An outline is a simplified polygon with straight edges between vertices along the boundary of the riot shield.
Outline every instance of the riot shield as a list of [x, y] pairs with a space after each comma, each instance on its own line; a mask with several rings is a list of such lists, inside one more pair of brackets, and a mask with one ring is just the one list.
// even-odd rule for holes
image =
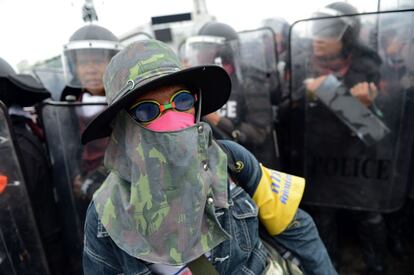
[[265, 130], [264, 140], [247, 146], [254, 154], [265, 166], [273, 168], [280, 168], [279, 160], [278, 135], [275, 128], [277, 117], [277, 106], [280, 102], [282, 96], [278, 69], [277, 50], [275, 35], [269, 27], [255, 30], [239, 32], [241, 66], [242, 70], [245, 104], [243, 112], [247, 114], [244, 118], [243, 122], [247, 124], [257, 125], [257, 127]]
[[276, 49], [274, 43], [272, 31], [268, 28], [238, 33], [239, 39], [229, 41], [222, 37], [208, 36], [196, 36], [188, 38], [179, 50], [181, 60], [184, 66], [192, 66], [208, 64], [213, 64], [221, 66], [226, 70], [232, 80], [232, 90], [228, 102], [214, 114], [206, 115], [206, 120], [210, 122], [214, 120], [214, 116], [219, 116], [219, 124], [211, 123], [215, 137], [219, 139], [232, 139], [243, 145], [255, 154], [261, 162], [270, 167], [274, 168], [278, 167], [277, 148], [274, 143], [273, 120], [271, 98], [271, 93], [276, 93], [278, 85], [276, 55]]
[[22, 170], [20, 164], [20, 154], [16, 147], [11, 130], [6, 107], [0, 101], [0, 153], [2, 157], [0, 159], [0, 268], [1, 274], [49, 274], [49, 270], [43, 247], [34, 216], [31, 203], [29, 199]]
[[411, 159], [410, 164], [409, 175], [407, 179], [407, 197], [411, 199], [414, 199], [414, 162], [414, 149], [411, 153]]
[[35, 68], [34, 73], [43, 85], [49, 92], [50, 90], [52, 100], [59, 100], [61, 96], [61, 94], [66, 84], [66, 83], [64, 79], [63, 71], [62, 69], [48, 68]]
[[[402, 12], [365, 14], [356, 16], [345, 16], [317, 18], [295, 22], [291, 30], [291, 85], [290, 133], [291, 139], [290, 172], [304, 175], [308, 183], [303, 200], [305, 204], [349, 209], [388, 212], [395, 210], [402, 206], [406, 192], [410, 156], [413, 140], [412, 123], [409, 118], [410, 111], [413, 107], [410, 92], [412, 85], [406, 83], [405, 79], [412, 69], [414, 28], [412, 22], [414, 14], [411, 10]], [[370, 24], [371, 31], [360, 32], [360, 28], [355, 28], [355, 22], [376, 22], [374, 26]], [[394, 26], [389, 22], [399, 22], [406, 27]], [[398, 51], [398, 65], [394, 62]]]
[[[231, 79], [232, 85], [232, 89], [230, 97], [227, 103], [218, 111], [210, 116], [218, 116], [226, 122], [226, 126], [221, 126], [210, 123], [213, 130], [213, 135], [218, 139], [234, 139], [233, 135], [234, 125], [239, 123], [241, 115], [242, 116], [240, 107], [244, 101], [242, 86], [242, 75], [239, 55], [240, 55], [239, 41], [235, 40], [227, 41], [224, 37], [208, 36], [201, 35], [188, 38], [181, 45], [179, 50], [180, 58], [183, 67], [188, 67], [202, 65], [217, 65], [223, 67], [228, 73]], [[210, 119], [206, 116], [207, 121]]]
[[44, 129], [46, 141], [52, 164], [53, 180], [58, 196], [58, 211], [63, 218], [64, 248], [70, 259], [74, 272], [78, 273], [81, 269], [81, 258], [83, 246], [83, 227], [87, 208], [94, 192], [106, 178], [106, 172], [103, 167], [103, 158], [107, 143], [107, 139], [102, 139], [89, 143], [83, 147], [81, 143], [81, 134], [91, 120], [101, 111], [106, 108], [106, 104], [102, 103], [90, 103], [58, 102], [48, 101], [41, 106], [39, 112], [42, 125]]

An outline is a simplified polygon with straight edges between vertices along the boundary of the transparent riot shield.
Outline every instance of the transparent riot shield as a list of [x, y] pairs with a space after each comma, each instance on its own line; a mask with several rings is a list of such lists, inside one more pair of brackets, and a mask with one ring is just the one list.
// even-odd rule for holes
[[277, 149], [274, 142], [275, 133], [273, 131], [273, 118], [271, 100], [271, 93], [276, 93], [278, 82], [277, 74], [276, 51], [273, 39], [273, 32], [269, 29], [261, 29], [237, 34], [240, 38], [229, 41], [222, 37], [206, 36], [197, 36], [188, 38], [182, 45], [179, 51], [181, 60], [184, 66], [192, 66], [210, 64], [222, 66], [230, 76], [232, 83], [232, 91], [228, 101], [219, 111], [204, 118], [209, 122], [216, 120], [218, 115], [220, 121], [217, 125], [211, 123], [215, 137], [219, 139], [233, 139], [246, 147], [266, 165], [274, 168], [278, 166]]
[[[291, 106], [289, 119], [291, 140], [290, 153], [290, 172], [304, 175], [308, 181], [303, 202], [307, 204], [340, 208], [388, 212], [400, 208], [406, 195], [409, 163], [413, 139], [412, 123], [409, 117], [410, 111], [413, 107], [410, 92], [412, 85], [405, 79], [410, 76], [412, 70], [414, 27], [413, 29], [413, 11], [390, 13], [380, 13], [351, 16], [317, 18], [296, 22], [291, 29]], [[371, 21], [371, 25], [362, 32], [357, 24]]]
[[66, 84], [63, 73], [63, 69], [47, 68], [37, 68], [33, 70], [35, 71], [34, 72], [37, 77], [44, 86], [51, 94], [51, 98], [54, 100], [59, 100], [61, 96], [61, 94]]
[[218, 139], [236, 139], [239, 132], [234, 132], [234, 125], [239, 124], [242, 115], [240, 107], [244, 104], [244, 94], [242, 88], [242, 75], [240, 61], [240, 49], [238, 40], [227, 40], [223, 37], [209, 36], [194, 36], [187, 39], [181, 45], [179, 51], [180, 57], [183, 67], [188, 67], [202, 65], [217, 65], [223, 67], [230, 76], [232, 84], [232, 89], [230, 97], [227, 103], [217, 112], [205, 117], [208, 122], [212, 116], [219, 116], [221, 121], [225, 121], [226, 125], [221, 126], [210, 123], [212, 127], [214, 136]]
[[102, 183], [106, 177], [106, 172], [103, 166], [103, 158], [107, 143], [107, 139], [102, 139], [89, 143], [85, 147], [81, 143], [81, 134], [91, 120], [101, 111], [106, 107], [106, 104], [100, 103], [90, 103], [58, 102], [48, 101], [43, 104], [40, 109], [40, 117], [44, 130], [48, 149], [52, 164], [53, 180], [58, 196], [58, 210], [63, 219], [63, 228], [65, 252], [69, 255], [73, 267], [76, 273], [81, 269], [81, 259], [83, 244], [83, 227], [87, 208], [90, 202], [94, 192]]
[[[279, 70], [278, 72], [278, 61], [276, 40], [274, 32], [269, 28], [261, 28], [261, 29], [239, 32], [240, 48], [240, 53], [242, 61], [243, 76], [246, 77], [256, 78], [262, 82], [262, 86], [270, 95], [274, 99], [272, 103], [276, 105], [281, 97]], [[257, 88], [257, 86], [251, 88]]]
[[12, 264], [13, 262], [11, 258], [11, 255], [9, 255], [7, 248], [6, 238], [0, 228], [0, 274], [8, 274], [17, 275], [17, 274]]
[[0, 153], [2, 157], [0, 159], [0, 268], [1, 274], [49, 274], [49, 269], [40, 237], [26, 188], [25, 182], [20, 163], [20, 156], [13, 138], [7, 113], [6, 107], [0, 101]]
[[256, 126], [259, 131], [263, 130], [262, 139], [247, 146], [264, 165], [273, 168], [279, 168], [279, 158], [278, 137], [275, 126], [277, 119], [277, 110], [276, 106], [280, 103], [280, 99], [282, 95], [279, 76], [277, 54], [277, 49], [275, 35], [271, 29], [267, 28], [254, 30], [239, 32], [241, 67], [242, 71], [245, 102], [243, 112], [247, 114], [242, 122], [248, 124]]

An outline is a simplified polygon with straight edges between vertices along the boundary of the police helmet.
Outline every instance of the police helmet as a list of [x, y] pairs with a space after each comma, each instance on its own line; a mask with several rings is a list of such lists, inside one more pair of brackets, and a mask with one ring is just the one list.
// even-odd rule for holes
[[360, 18], [357, 16], [345, 16], [348, 15], [356, 15], [358, 12], [356, 8], [351, 5], [347, 3], [341, 2], [336, 2], [330, 4], [314, 13], [312, 17], [333, 17], [335, 18], [317, 20], [315, 21], [312, 29], [313, 35], [322, 38], [331, 38], [341, 40], [345, 48], [349, 48], [353, 46], [358, 40], [359, 35], [361, 26]]
[[9, 63], [4, 60], [5, 59], [0, 58], [0, 99], [6, 106], [10, 106], [16, 104], [24, 107], [33, 105], [45, 99], [50, 97], [50, 94], [39, 81], [30, 75], [24, 74], [17, 74]]
[[94, 66], [102, 65], [102, 66], [106, 67], [110, 60], [122, 47], [117, 37], [111, 32], [105, 28], [94, 24], [89, 24], [77, 30], [70, 38], [68, 43], [64, 45], [62, 57], [63, 59], [65, 79], [66, 80], [67, 86], [75, 88], [84, 88], [88, 89], [88, 85], [94, 82], [102, 82], [102, 73], [99, 73], [99, 79], [90, 79], [85, 81], [82, 77], [81, 72], [79, 72], [80, 66], [85, 65], [85, 66], [90, 65], [91, 75], [93, 74]]
[[226, 39], [227, 41], [236, 40], [238, 39], [238, 35], [236, 31], [230, 26], [226, 24], [218, 22], [209, 22], [202, 26], [197, 35], [222, 37]]
[[14, 75], [15, 73], [14, 69], [11, 66], [11, 65], [2, 58], [0, 56], [0, 77], [4, 77], [10, 75]]
[[284, 18], [279, 17], [275, 17], [273, 18], [268, 18], [262, 21], [262, 26], [270, 28], [276, 34], [280, 34], [286, 39], [288, 38], [290, 25]]

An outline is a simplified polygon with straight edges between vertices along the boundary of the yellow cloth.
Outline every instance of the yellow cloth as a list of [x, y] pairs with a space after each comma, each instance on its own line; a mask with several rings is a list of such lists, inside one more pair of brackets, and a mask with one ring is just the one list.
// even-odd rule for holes
[[305, 183], [305, 179], [303, 178], [291, 175], [267, 168], [261, 165], [262, 176], [255, 192], [253, 198], [259, 208], [259, 217], [262, 223], [270, 234], [273, 236], [282, 233], [292, 221], [296, 213], [304, 191]]

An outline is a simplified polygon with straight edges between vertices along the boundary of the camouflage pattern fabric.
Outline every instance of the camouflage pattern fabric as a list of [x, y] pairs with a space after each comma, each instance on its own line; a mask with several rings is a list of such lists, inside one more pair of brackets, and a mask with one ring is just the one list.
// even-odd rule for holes
[[[132, 87], [136, 87], [144, 83], [149, 82], [157, 78], [176, 72], [180, 70], [180, 61], [173, 51], [165, 44], [156, 40], [147, 40], [132, 44], [122, 51], [122, 56], [115, 56], [108, 65], [103, 78], [107, 100], [109, 105], [133, 90]], [[130, 56], [129, 60], [124, 56]]]
[[125, 111], [121, 111], [114, 120], [114, 127], [110, 142], [105, 155], [105, 165], [112, 171], [99, 190], [95, 194], [94, 199], [99, 218], [114, 242], [127, 253], [146, 262], [176, 265], [186, 264], [212, 249], [230, 237], [221, 227], [215, 216], [215, 207], [228, 208], [227, 193], [227, 156], [212, 139], [211, 128], [205, 123], [201, 122], [191, 127], [182, 130], [170, 132], [154, 132], [144, 128], [132, 119]]

